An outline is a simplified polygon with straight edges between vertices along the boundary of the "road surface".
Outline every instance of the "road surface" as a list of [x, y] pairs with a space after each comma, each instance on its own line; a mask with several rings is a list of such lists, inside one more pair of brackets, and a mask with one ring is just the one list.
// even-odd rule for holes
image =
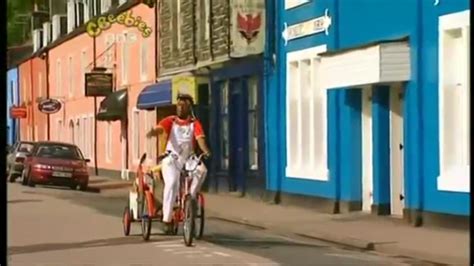
[[142, 241], [139, 224], [133, 224], [131, 236], [125, 237], [122, 232], [121, 216], [126, 200], [126, 196], [74, 191], [68, 189], [38, 186], [34, 188], [27, 187], [15, 183], [8, 185], [8, 239], [9, 265], [17, 266], [28, 265], [62, 266], [67, 265], [212, 265], [260, 265], [264, 266], [285, 265], [430, 265], [415, 260], [385, 256], [381, 254], [344, 249], [314, 240], [282, 235], [259, 229], [210, 218], [207, 221], [204, 239], [197, 241], [193, 247], [185, 247], [181, 236], [165, 236], [161, 234], [160, 224], [153, 224], [152, 236], [148, 242]]

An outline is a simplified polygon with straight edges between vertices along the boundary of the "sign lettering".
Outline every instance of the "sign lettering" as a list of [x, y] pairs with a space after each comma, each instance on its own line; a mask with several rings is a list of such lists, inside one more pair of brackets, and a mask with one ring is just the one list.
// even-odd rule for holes
[[86, 25], [86, 31], [90, 37], [96, 37], [100, 35], [104, 31], [111, 28], [112, 24], [116, 23], [121, 24], [127, 27], [136, 27], [142, 34], [142, 36], [146, 38], [150, 36], [152, 32], [152, 28], [147, 25], [140, 16], [134, 17], [131, 10], [118, 14], [117, 16], [112, 14], [105, 16], [101, 16], [96, 19], [88, 21]]

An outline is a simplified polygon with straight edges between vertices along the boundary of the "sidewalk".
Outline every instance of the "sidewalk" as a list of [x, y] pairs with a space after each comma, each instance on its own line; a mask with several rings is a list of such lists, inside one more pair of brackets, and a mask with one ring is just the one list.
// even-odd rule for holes
[[[270, 204], [246, 198], [239, 198], [225, 194], [206, 194], [206, 215], [224, 220], [260, 227], [276, 232], [289, 233], [361, 249], [372, 250], [392, 255], [412, 257], [433, 262], [458, 265], [469, 265], [469, 232], [437, 228], [414, 227], [389, 218], [360, 213], [334, 215], [318, 213], [301, 208]], [[106, 189], [117, 189], [129, 187], [130, 182], [114, 179], [96, 183], [95, 180], [108, 180], [103, 177], [91, 177], [91, 186]]]

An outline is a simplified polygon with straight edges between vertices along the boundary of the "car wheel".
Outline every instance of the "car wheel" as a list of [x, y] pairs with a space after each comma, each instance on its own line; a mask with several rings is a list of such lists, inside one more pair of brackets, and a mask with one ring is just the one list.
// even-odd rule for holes
[[79, 188], [81, 191], [86, 191], [88, 187], [88, 186], [87, 182], [86, 184], [80, 185]]
[[8, 179], [10, 183], [14, 183], [16, 180], [18, 176], [15, 174], [9, 174], [8, 177]]
[[32, 179], [30, 175], [28, 173], [27, 180], [27, 185], [30, 187], [35, 187], [35, 184]]

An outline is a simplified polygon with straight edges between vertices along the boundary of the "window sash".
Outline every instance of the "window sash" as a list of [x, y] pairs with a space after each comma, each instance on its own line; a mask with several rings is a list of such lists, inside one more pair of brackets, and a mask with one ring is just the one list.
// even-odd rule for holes
[[141, 78], [144, 82], [147, 78], [147, 74], [148, 52], [147, 45], [145, 41], [146, 40], [142, 40], [141, 47], [140, 52], [141, 50], [141, 61], [140, 68]]

